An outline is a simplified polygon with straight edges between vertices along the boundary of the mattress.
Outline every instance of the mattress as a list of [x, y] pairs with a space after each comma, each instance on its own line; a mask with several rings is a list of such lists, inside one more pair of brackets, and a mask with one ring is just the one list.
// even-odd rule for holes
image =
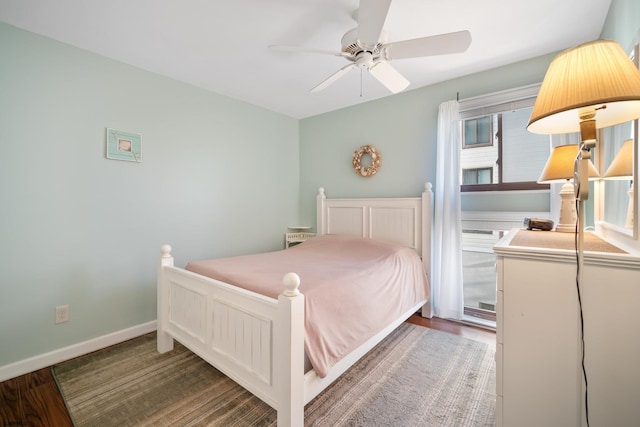
[[282, 278], [288, 272], [296, 272], [301, 280], [299, 290], [305, 297], [305, 352], [318, 376], [324, 377], [333, 365], [421, 301], [427, 300], [429, 293], [429, 285], [422, 261], [414, 249], [387, 242], [345, 235], [321, 235], [285, 250], [226, 258], [190, 262], [185, 269], [276, 299], [283, 291]]

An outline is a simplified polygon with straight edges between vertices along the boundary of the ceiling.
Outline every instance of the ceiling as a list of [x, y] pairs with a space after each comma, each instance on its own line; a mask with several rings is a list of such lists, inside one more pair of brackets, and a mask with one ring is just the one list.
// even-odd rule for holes
[[[330, 55], [276, 51], [267, 47], [274, 44], [339, 51], [342, 34], [358, 25], [352, 16], [360, 0], [91, 0], [0, 0], [0, 21], [165, 76], [296, 118], [303, 118], [391, 95], [382, 85], [366, 72], [353, 71], [322, 91], [311, 94], [309, 90], [349, 62], [344, 58]], [[538, 0], [534, 2], [521, 0], [393, 0], [384, 27], [391, 42], [463, 30], [471, 31], [472, 43], [465, 53], [391, 61], [392, 65], [411, 82], [409, 90], [561, 50], [598, 38], [603, 27], [611, 0]]]

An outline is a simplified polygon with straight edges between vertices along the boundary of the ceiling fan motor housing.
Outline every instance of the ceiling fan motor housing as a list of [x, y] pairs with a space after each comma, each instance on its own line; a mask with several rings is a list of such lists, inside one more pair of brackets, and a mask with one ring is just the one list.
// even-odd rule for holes
[[375, 46], [365, 46], [358, 38], [358, 28], [355, 28], [345, 33], [341, 40], [342, 51], [351, 55], [348, 59], [357, 62], [358, 56], [364, 52], [368, 52], [372, 56], [371, 60], [377, 60], [381, 55], [382, 47], [387, 41], [386, 33], [383, 30], [379, 39]]

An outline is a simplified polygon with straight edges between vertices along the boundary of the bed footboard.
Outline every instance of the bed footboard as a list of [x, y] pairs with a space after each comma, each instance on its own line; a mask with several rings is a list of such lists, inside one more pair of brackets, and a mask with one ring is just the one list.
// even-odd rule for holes
[[158, 275], [157, 340], [158, 351], [162, 353], [172, 350], [175, 339], [266, 403], [278, 411], [278, 426], [302, 426], [304, 417], [304, 296], [297, 291], [301, 280], [295, 273], [289, 273], [283, 278], [284, 292], [276, 300], [212, 279], [175, 267], [170, 246], [163, 244]]

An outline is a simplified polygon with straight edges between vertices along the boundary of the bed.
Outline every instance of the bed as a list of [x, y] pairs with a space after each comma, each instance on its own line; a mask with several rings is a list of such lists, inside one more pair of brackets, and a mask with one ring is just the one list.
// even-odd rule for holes
[[[259, 293], [232, 283], [246, 278], [211, 274], [207, 270], [208, 261], [190, 263], [185, 269], [174, 266], [170, 245], [162, 245], [158, 274], [158, 352], [171, 351], [175, 339], [276, 410], [279, 426], [302, 426], [304, 422], [304, 406], [411, 315], [421, 309], [423, 317], [432, 317], [429, 295], [416, 293], [415, 301], [403, 300], [402, 309], [369, 330], [364, 338], [355, 338], [353, 348], [341, 349], [342, 354], [326, 363], [320, 363], [309, 343], [311, 333], [306, 322], [317, 309], [304, 309], [315, 304], [321, 294], [304, 281], [313, 267], [302, 262], [282, 276], [281, 292], [268, 291]], [[409, 249], [420, 264], [422, 274], [430, 277], [433, 196], [430, 183], [426, 183], [422, 196], [411, 198], [328, 199], [322, 187], [317, 194], [317, 237], [276, 253], [262, 254], [254, 262], [251, 258], [233, 257], [230, 269], [239, 270], [233, 263], [240, 258], [259, 267], [282, 255], [298, 263], [304, 252], [314, 253], [315, 248], [340, 240], [341, 245], [361, 240], [367, 244], [392, 247], [395, 258]], [[367, 310], [367, 304], [352, 304], [361, 307], [364, 311], [349, 313], [360, 321], [372, 318], [379, 310]], [[325, 266], [330, 256], [319, 255], [323, 261], [316, 260], [309, 264]], [[325, 279], [330, 279], [334, 270], [326, 266]], [[318, 369], [309, 368], [305, 361], [318, 362]], [[335, 301], [351, 300], [351, 296], [341, 295]], [[323, 324], [327, 322], [310, 320], [310, 324]], [[226, 261], [210, 260], [215, 265]], [[243, 270], [251, 271], [251, 264]], [[270, 272], [263, 277], [274, 275]]]

